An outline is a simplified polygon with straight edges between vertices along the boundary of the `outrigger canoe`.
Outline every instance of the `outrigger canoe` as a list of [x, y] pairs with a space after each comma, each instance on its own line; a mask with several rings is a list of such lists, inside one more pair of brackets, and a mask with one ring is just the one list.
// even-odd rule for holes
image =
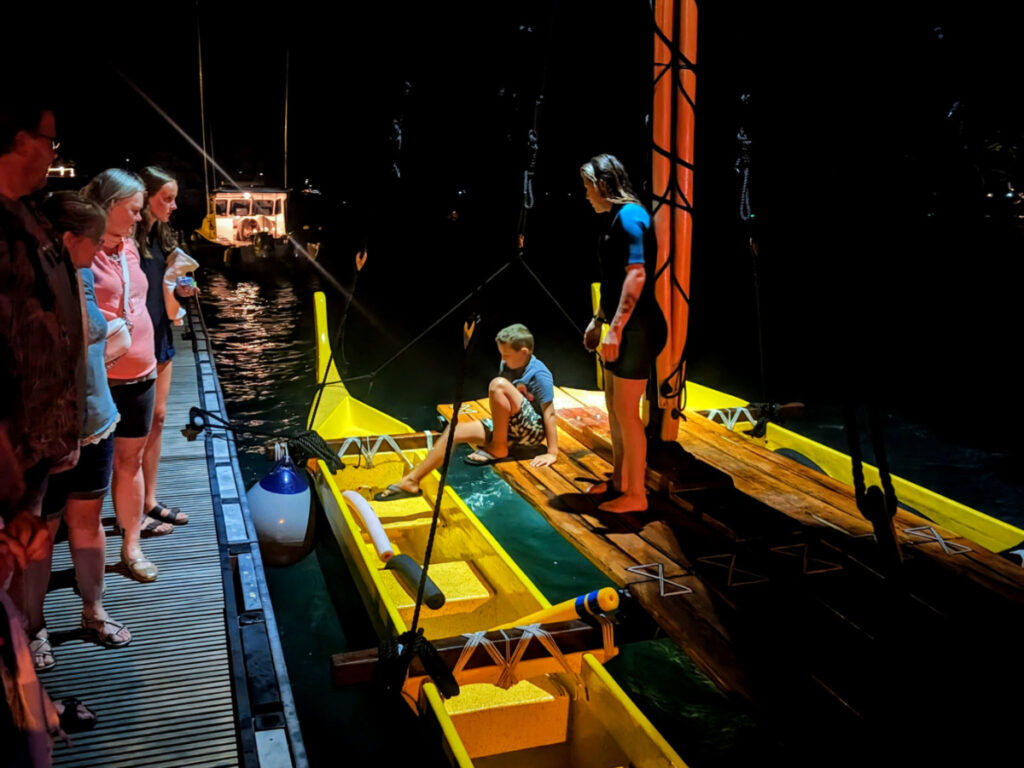
[[[464, 668], [457, 676], [461, 693], [445, 700], [436, 684], [413, 668], [402, 692], [420, 714], [437, 720], [452, 765], [546, 768], [686, 765], [601, 665], [617, 651], [607, 632], [598, 648], [522, 659], [514, 670], [504, 661]], [[409, 629], [415, 607], [415, 595], [387, 565], [387, 557], [407, 556], [422, 564], [439, 482], [436, 472], [422, 482], [423, 496], [380, 503], [371, 501], [374, 495], [399, 479], [410, 463], [422, 460], [424, 449], [400, 449], [401, 436], [414, 434], [409, 426], [351, 396], [331, 362], [324, 294], [315, 294], [318, 381], [327, 383], [310, 425], [327, 441], [339, 444], [344, 468], [335, 473], [322, 461], [317, 461], [313, 481], [327, 518], [354, 575], [369, 613], [381, 637], [396, 637]], [[428, 574], [446, 598], [437, 610], [423, 605], [419, 623], [427, 639], [435, 641], [520, 624], [520, 620], [552, 606], [457, 495], [447, 486], [443, 493], [439, 523]], [[372, 539], [368, 514], [379, 519], [388, 552]], [[346, 449], [345, 441], [362, 446], [354, 454]]]

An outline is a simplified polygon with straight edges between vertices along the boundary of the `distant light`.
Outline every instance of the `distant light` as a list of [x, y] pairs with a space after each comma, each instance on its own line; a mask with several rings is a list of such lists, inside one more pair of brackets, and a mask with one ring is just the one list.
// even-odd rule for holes
[[243, 192], [243, 198], [246, 199], [250, 199], [251, 195], [251, 193], [249, 192]]
[[991, 193], [986, 193], [986, 197], [989, 198], [993, 198], [994, 196], [994, 194], [990, 192]]

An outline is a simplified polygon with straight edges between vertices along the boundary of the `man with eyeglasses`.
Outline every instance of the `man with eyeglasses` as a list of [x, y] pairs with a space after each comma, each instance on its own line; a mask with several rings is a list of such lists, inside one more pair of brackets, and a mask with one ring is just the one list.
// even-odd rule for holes
[[[28, 570], [48, 569], [49, 535], [39, 517], [48, 474], [72, 468], [77, 462], [84, 401], [84, 309], [75, 270], [49, 222], [39, 213], [29, 196], [45, 187], [48, 169], [58, 145], [54, 114], [31, 89], [7, 86], [0, 95], [0, 572], [10, 584], [0, 583], [0, 619], [7, 620], [25, 605], [25, 589], [41, 579], [22, 579]], [[50, 735], [55, 715], [44, 696], [29, 696], [30, 717], [11, 749], [36, 765], [49, 765]], [[0, 706], [0, 732], [12, 725]], [[0, 620], [0, 638], [19, 644], [6, 630]]]

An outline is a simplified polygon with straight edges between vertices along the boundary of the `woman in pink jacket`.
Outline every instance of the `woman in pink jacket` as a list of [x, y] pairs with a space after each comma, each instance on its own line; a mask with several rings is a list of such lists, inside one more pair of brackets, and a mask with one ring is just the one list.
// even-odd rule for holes
[[117, 169], [110, 169], [97, 175], [82, 191], [84, 197], [97, 203], [107, 211], [106, 234], [92, 264], [97, 303], [104, 316], [117, 327], [123, 322], [129, 328], [130, 342], [120, 349], [114, 335], [107, 335], [107, 374], [111, 392], [120, 414], [120, 420], [115, 432], [112, 497], [118, 524], [123, 534], [121, 558], [131, 577], [149, 583], [157, 578], [157, 567], [143, 555], [140, 541], [142, 532], [154, 534], [170, 533], [173, 527], [143, 516], [144, 486], [142, 459], [153, 416], [156, 376], [153, 328], [146, 304], [148, 282], [141, 268], [138, 250], [132, 237], [144, 203], [144, 185], [136, 174]]

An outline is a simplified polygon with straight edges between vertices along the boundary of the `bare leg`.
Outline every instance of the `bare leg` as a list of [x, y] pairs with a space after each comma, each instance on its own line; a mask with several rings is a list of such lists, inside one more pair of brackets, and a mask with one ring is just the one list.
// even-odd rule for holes
[[648, 505], [645, 484], [646, 470], [646, 438], [639, 410], [639, 403], [647, 383], [645, 379], [625, 379], [614, 377], [612, 409], [621, 429], [622, 449], [622, 496], [598, 505], [601, 510], [620, 513], [645, 511]]
[[[64, 515], [68, 527], [70, 551], [74, 565], [77, 580], [84, 607], [90, 616], [102, 614], [102, 588], [105, 569], [105, 536], [100, 520], [103, 497], [92, 499], [68, 499]], [[95, 606], [96, 612], [90, 611]]]
[[115, 437], [112, 485], [112, 497], [118, 524], [123, 531], [124, 538], [121, 551], [122, 561], [131, 562], [143, 557], [140, 541], [140, 527], [142, 519], [145, 488], [142, 467], [142, 461], [147, 438], [143, 437], [133, 438]]
[[[422, 462], [411, 469], [396, 485], [410, 492], [417, 491], [423, 478], [442, 465], [450, 427], [450, 424], [441, 434]], [[483, 424], [478, 421], [458, 422], [455, 429], [454, 441], [456, 445], [462, 443], [474, 443], [479, 444], [486, 440], [486, 430]]]
[[616, 412], [614, 401], [616, 394], [616, 382], [620, 381], [610, 372], [606, 370], [604, 375], [606, 407], [612, 441], [613, 465], [613, 472], [611, 482], [615, 489], [621, 492], [624, 488], [623, 469], [623, 458], [624, 452], [622, 426]]
[[145, 492], [143, 511], [150, 510], [157, 505], [157, 477], [162, 445], [162, 432], [166, 415], [166, 406], [170, 388], [172, 373], [172, 360], [157, 365], [157, 379], [155, 385], [155, 401], [152, 425], [146, 441], [142, 464]]
[[[45, 551], [39, 551], [38, 556], [28, 561], [24, 569], [16, 572], [9, 594], [23, 613], [28, 623], [28, 633], [30, 639], [34, 638], [37, 632], [45, 628], [45, 621], [43, 615], [43, 604], [48, 588], [52, 564], [54, 534], [59, 523], [58, 517], [49, 527], [49, 534]], [[38, 502], [31, 507], [31, 514], [38, 518], [42, 516], [42, 494], [39, 495]]]
[[105, 568], [105, 536], [100, 519], [103, 497], [93, 499], [69, 499], [64, 514], [68, 527], [70, 551], [83, 604], [82, 619], [98, 625], [117, 643], [125, 644], [131, 640], [131, 635], [126, 627], [103, 626], [105, 621], [112, 620], [102, 604], [102, 591]]
[[524, 396], [511, 382], [504, 378], [498, 377], [490, 381], [488, 395], [493, 425], [491, 441], [480, 445], [480, 449], [486, 451], [496, 458], [504, 458], [509, 454], [508, 440], [508, 431], [510, 418], [513, 414], [518, 413], [524, 402]]

